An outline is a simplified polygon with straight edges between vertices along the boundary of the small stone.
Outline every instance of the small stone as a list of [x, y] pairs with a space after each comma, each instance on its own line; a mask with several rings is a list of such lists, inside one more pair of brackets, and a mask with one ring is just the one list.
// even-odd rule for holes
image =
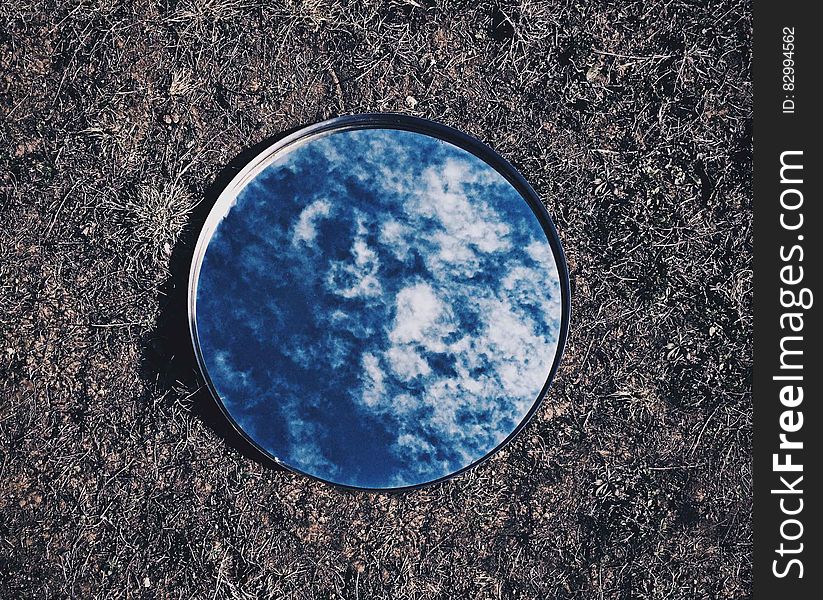
[[151, 586], [151, 582], [149, 578], [150, 577], [144, 577], [142, 583], [143, 587], [148, 588]]
[[417, 105], [418, 103], [417, 99], [410, 95], [405, 98], [405, 103], [410, 109], [414, 109]]

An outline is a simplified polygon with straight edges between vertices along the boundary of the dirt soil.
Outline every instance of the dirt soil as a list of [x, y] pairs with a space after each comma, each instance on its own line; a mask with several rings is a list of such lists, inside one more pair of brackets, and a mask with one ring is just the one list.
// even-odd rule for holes
[[[394, 599], [531, 598], [745, 598], [751, 589], [751, 7], [747, 1], [585, 2], [489, 2], [313, 0], [137, 0], [125, 2], [5, 0], [0, 6], [0, 598], [377, 598]], [[186, 351], [185, 314], [178, 301], [198, 223], [224, 168], [245, 149], [284, 131], [333, 116], [368, 111], [401, 112], [435, 119], [481, 138], [517, 166], [543, 198], [569, 255], [573, 297], [572, 332], [559, 374], [537, 416], [504, 452], [460, 478], [419, 491], [385, 496], [343, 491], [258, 464], [213, 419]]]

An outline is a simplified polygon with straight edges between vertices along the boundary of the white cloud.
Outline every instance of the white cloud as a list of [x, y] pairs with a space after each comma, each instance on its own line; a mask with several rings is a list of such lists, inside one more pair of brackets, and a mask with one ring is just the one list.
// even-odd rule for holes
[[326, 275], [326, 286], [332, 293], [348, 299], [355, 298], [372, 298], [380, 296], [383, 290], [378, 275], [380, 264], [377, 252], [368, 246], [364, 238], [365, 232], [361, 232], [355, 239], [350, 250], [352, 259], [345, 261], [333, 261]]
[[384, 375], [379, 363], [379, 359], [374, 355], [370, 353], [363, 353], [361, 361], [363, 371], [361, 377], [363, 381], [363, 390], [362, 399], [366, 406], [372, 408], [381, 407], [385, 408], [385, 401], [384, 394], [385, 390]]
[[240, 389], [247, 387], [250, 382], [250, 372], [239, 368], [232, 360], [231, 354], [226, 351], [218, 351], [214, 353], [214, 360], [210, 367], [216, 373], [215, 380], [226, 384], [231, 388]]
[[544, 265], [549, 262], [554, 266], [553, 254], [550, 246], [546, 241], [534, 240], [524, 248], [530, 258], [539, 264]]
[[[422, 254], [431, 273], [442, 280], [450, 280], [456, 276], [469, 278], [475, 275], [481, 267], [483, 255], [509, 250], [511, 246], [510, 227], [477, 191], [471, 187], [477, 181], [496, 178], [496, 184], [506, 183], [498, 174], [489, 175], [486, 168], [480, 169], [465, 161], [449, 160], [441, 168], [429, 167], [422, 172], [421, 179], [405, 190], [405, 196], [409, 199], [403, 210], [413, 225], [417, 243], [428, 247]], [[434, 227], [426, 220], [434, 220]]]
[[424, 376], [431, 374], [431, 368], [424, 358], [419, 355], [412, 347], [404, 346], [394, 345], [385, 354], [387, 360], [394, 374], [402, 381], [408, 381], [413, 378], [421, 375]]
[[395, 300], [395, 317], [393, 327], [389, 333], [389, 340], [395, 344], [418, 344], [430, 352], [442, 352], [445, 348], [444, 338], [455, 329], [447, 307], [428, 283], [419, 282], [402, 288], [398, 293]]
[[319, 219], [329, 216], [332, 207], [330, 202], [326, 199], [318, 199], [306, 206], [301, 212], [293, 229], [292, 238], [292, 244], [295, 246], [302, 244], [314, 246], [317, 234], [316, 224]]
[[473, 179], [475, 170], [468, 164], [456, 161], [449, 161], [446, 173], [431, 167], [422, 174], [426, 185], [419, 208], [424, 214], [436, 216], [449, 236], [474, 246], [481, 252], [487, 253], [504, 250], [510, 247], [510, 242], [507, 238], [510, 228], [488, 204], [484, 199], [475, 197], [470, 199], [464, 185]]
[[419, 409], [420, 404], [418, 399], [409, 394], [402, 393], [395, 396], [393, 400], [393, 412], [400, 418], [406, 418], [407, 416], [412, 414]]
[[327, 314], [322, 314], [318, 315], [318, 320], [325, 321], [331, 326], [330, 334], [334, 332], [346, 331], [356, 338], [362, 340], [369, 338], [375, 334], [375, 328], [367, 322], [358, 318], [358, 315], [348, 313], [339, 309]]
[[467, 160], [451, 157], [446, 159], [441, 171], [444, 179], [450, 190], [461, 189], [470, 184], [480, 185], [486, 188], [503, 183], [503, 177], [493, 170], [489, 168], [484, 164], [480, 167], [478, 162], [470, 162]]
[[407, 226], [394, 219], [389, 219], [380, 224], [379, 237], [379, 242], [390, 249], [393, 254], [400, 260], [406, 260], [412, 245], [408, 241], [410, 237], [414, 236], [414, 232]]
[[[417, 469], [418, 474], [426, 476], [431, 470], [439, 471], [447, 471], [449, 467], [448, 461], [442, 459], [438, 460], [438, 448], [428, 441], [417, 435], [406, 433], [400, 433], [397, 438], [394, 445], [395, 451], [406, 458], [408, 463]], [[396, 479], [393, 485], [407, 485], [409, 481], [401, 479]]]
[[299, 409], [295, 400], [291, 399], [283, 413], [286, 417], [289, 447], [288, 463], [298, 467], [303, 470], [314, 474], [323, 473], [332, 478], [340, 471], [338, 467], [322, 450], [320, 441], [323, 431], [317, 424], [299, 417]]
[[[506, 264], [506, 275], [501, 281], [499, 293], [501, 297], [505, 297], [512, 306], [518, 307], [518, 311], [525, 314], [531, 309], [536, 309], [544, 322], [552, 323], [561, 312], [561, 293], [558, 275], [554, 263], [549, 267], [542, 265], [538, 268], [524, 266], [521, 262]], [[557, 341], [554, 335], [553, 340]]]

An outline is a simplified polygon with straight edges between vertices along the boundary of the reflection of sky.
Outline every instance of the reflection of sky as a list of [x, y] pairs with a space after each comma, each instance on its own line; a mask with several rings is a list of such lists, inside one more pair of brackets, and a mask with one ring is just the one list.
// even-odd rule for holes
[[476, 157], [447, 143], [420, 134], [390, 130], [359, 130], [329, 135], [297, 148], [269, 167], [246, 188], [218, 228], [205, 255], [198, 284], [197, 327], [207, 369], [229, 413], [261, 445], [289, 465], [333, 482], [366, 487], [392, 487], [422, 483], [447, 475], [479, 459], [497, 446], [521, 421], [538, 396], [553, 361], [561, 314], [559, 282], [548, 241], [532, 211], [508, 182]]

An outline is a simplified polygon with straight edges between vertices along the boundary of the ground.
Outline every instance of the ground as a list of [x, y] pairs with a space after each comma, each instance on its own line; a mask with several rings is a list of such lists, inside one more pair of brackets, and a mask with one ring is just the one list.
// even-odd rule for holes
[[[6, 0], [0, 14], [0, 596], [108, 598], [744, 598], [751, 589], [751, 8], [748, 2], [521, 2], [176, 0], [119, 2]], [[229, 166], [247, 148], [295, 127], [333, 116], [368, 111], [400, 112], [431, 118], [478, 136], [518, 167], [544, 200], [567, 251], [572, 281], [572, 324], [567, 354], [539, 412], [518, 438], [495, 458], [459, 478], [418, 491], [387, 495], [343, 491], [258, 464], [216, 420], [186, 353], [185, 314], [178, 301], [185, 284], [185, 262], [207, 203]]]

